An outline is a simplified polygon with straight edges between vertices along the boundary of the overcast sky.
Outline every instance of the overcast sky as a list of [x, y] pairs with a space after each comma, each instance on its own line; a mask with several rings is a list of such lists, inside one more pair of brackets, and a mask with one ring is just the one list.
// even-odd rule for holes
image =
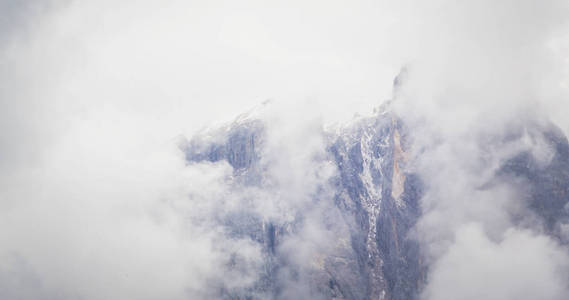
[[[391, 96], [392, 79], [404, 64], [425, 65], [430, 74], [421, 74], [427, 79], [438, 76], [454, 77], [441, 72], [487, 73], [493, 64], [508, 67], [509, 74], [525, 74], [526, 66], [543, 63], [543, 55], [517, 55], [519, 48], [548, 44], [554, 50], [547, 57], [556, 67], [538, 71], [544, 76], [567, 89], [566, 27], [561, 26], [567, 17], [562, 1], [530, 1], [468, 2], [437, 1], [426, 4], [415, 1], [217, 1], [106, 1], [33, 0], [17, 1], [4, 0], [1, 5], [2, 79], [3, 122], [10, 132], [2, 131], [2, 144], [22, 135], [35, 135], [32, 139], [39, 139], [72, 116], [81, 116], [105, 109], [113, 109], [131, 115], [149, 114], [151, 118], [166, 118], [176, 132], [189, 130], [212, 120], [226, 120], [267, 99], [289, 102], [310, 101], [319, 107], [318, 111], [333, 120], [350, 118], [355, 111], [366, 112]], [[504, 74], [493, 75], [500, 85]], [[25, 123], [20, 116], [29, 116]]]

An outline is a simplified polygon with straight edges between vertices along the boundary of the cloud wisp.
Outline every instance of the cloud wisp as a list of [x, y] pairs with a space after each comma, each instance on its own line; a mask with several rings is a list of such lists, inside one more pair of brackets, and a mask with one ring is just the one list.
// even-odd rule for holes
[[554, 149], [540, 137], [541, 133], [530, 133], [537, 127], [546, 129], [551, 107], [566, 111], [566, 104], [559, 105], [559, 95], [567, 95], [559, 75], [565, 67], [551, 50], [550, 45], [560, 38], [559, 33], [566, 32], [567, 4], [560, 1], [490, 1], [464, 2], [441, 1], [424, 9], [429, 12], [421, 16], [427, 26], [426, 33], [437, 40], [426, 45], [424, 59], [410, 66], [402, 86], [397, 92], [396, 111], [410, 128], [415, 160], [413, 166], [424, 180], [427, 187], [422, 202], [423, 214], [415, 229], [417, 238], [421, 240], [426, 257], [431, 266], [426, 287], [422, 295], [423, 299], [562, 299], [567, 297], [568, 282], [561, 279], [567, 271], [568, 255], [557, 239], [547, 235], [527, 203], [527, 190], [519, 189], [521, 184], [503, 180], [496, 175], [507, 162], [528, 151], [536, 162], [543, 167], [551, 163]]

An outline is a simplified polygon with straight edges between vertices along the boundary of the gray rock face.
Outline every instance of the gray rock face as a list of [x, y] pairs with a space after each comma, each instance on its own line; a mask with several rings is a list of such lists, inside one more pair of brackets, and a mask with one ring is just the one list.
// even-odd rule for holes
[[563, 132], [553, 124], [534, 124], [530, 123], [519, 127], [511, 134], [510, 139], [526, 140], [537, 145], [519, 154], [505, 162], [497, 173], [499, 177], [513, 182], [520, 190], [524, 191], [525, 201], [530, 210], [536, 214], [538, 219], [541, 223], [545, 232], [555, 237], [564, 244], [569, 243], [569, 237], [568, 233], [569, 223], [569, 144]]
[[406, 236], [419, 217], [418, 199], [420, 195], [421, 184], [417, 177], [405, 171], [406, 155], [405, 130], [396, 117], [387, 112], [370, 118], [359, 121], [340, 133], [329, 148], [338, 167], [340, 175], [338, 186], [337, 203], [341, 210], [349, 213], [355, 222], [351, 227], [352, 247], [357, 254], [360, 273], [366, 280], [366, 289], [362, 299], [414, 299], [423, 280], [417, 243]]
[[[337, 210], [328, 219], [331, 227], [340, 222], [344, 229], [337, 232], [337, 245], [305, 266], [295, 265], [281, 248], [286, 241], [295, 238], [307, 219], [300, 210], [292, 222], [285, 223], [271, 220], [257, 213], [244, 210], [226, 216], [223, 222], [231, 236], [250, 239], [262, 247], [264, 265], [256, 282], [245, 289], [227, 289], [219, 286], [219, 297], [231, 299], [298, 299], [300, 294], [293, 294], [286, 286], [297, 283], [299, 292], [314, 299], [417, 299], [426, 281], [427, 267], [423, 262], [419, 243], [409, 236], [421, 214], [420, 201], [424, 187], [420, 178], [408, 170], [407, 165], [410, 159], [408, 152], [407, 130], [400, 120], [390, 112], [382, 111], [370, 117], [357, 119], [350, 124], [325, 131], [327, 161], [335, 165], [336, 173], [329, 181], [332, 191], [330, 199], [319, 199], [316, 195], [314, 201], [330, 201]], [[531, 126], [513, 130], [511, 135], [503, 139], [520, 139], [529, 137], [538, 139], [544, 143], [548, 152], [541, 158], [527, 151], [509, 160], [497, 171], [496, 176], [527, 188], [528, 205], [542, 221], [548, 232], [567, 244], [569, 229], [569, 217], [567, 205], [569, 197], [569, 145], [563, 133], [553, 126], [539, 127]], [[225, 160], [232, 166], [238, 183], [247, 186], [260, 186], [265, 173], [261, 161], [266, 133], [263, 123], [258, 120], [245, 120], [217, 130], [207, 138], [196, 136], [184, 146], [188, 163], [204, 161], [215, 162]]]

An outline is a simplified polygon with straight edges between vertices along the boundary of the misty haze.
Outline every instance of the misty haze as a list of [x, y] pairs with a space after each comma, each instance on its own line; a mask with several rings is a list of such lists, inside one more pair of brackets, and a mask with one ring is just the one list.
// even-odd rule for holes
[[565, 0], [239, 0], [0, 0], [0, 300], [201, 300], [210, 299], [499, 300], [569, 300], [569, 2]]

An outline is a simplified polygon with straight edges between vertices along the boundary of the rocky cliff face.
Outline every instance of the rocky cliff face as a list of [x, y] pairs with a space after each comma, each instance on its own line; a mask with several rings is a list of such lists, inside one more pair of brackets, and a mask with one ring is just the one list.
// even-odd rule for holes
[[419, 214], [418, 199], [420, 195], [421, 184], [416, 176], [405, 171], [406, 155], [405, 130], [396, 117], [384, 111], [370, 118], [360, 120], [340, 130], [335, 136], [329, 149], [339, 170], [339, 178], [336, 204], [354, 219], [351, 235], [352, 247], [356, 252], [361, 276], [365, 278], [366, 291], [362, 299], [412, 299], [416, 297], [418, 289], [422, 282], [422, 273], [417, 243], [408, 238], [407, 234], [416, 221]]
[[545, 122], [546, 123], [529, 123], [517, 127], [508, 135], [508, 140], [517, 140], [528, 145], [527, 150], [520, 153], [505, 162], [497, 172], [497, 178], [509, 181], [520, 190], [524, 201], [531, 211], [536, 214], [536, 218], [545, 232], [553, 236], [564, 245], [569, 242], [569, 146], [567, 139], [561, 130], [553, 124]]
[[[405, 129], [395, 116], [384, 111], [370, 117], [357, 119], [349, 125], [339, 126], [324, 133], [327, 144], [327, 160], [334, 164], [337, 171], [330, 181], [331, 186], [335, 189], [330, 200], [339, 211], [342, 217], [337, 221], [344, 223], [347, 230], [338, 236], [339, 246], [325, 256], [315, 258], [314, 266], [309, 266], [308, 277], [314, 286], [309, 287], [314, 295], [329, 299], [413, 299], [423, 281], [424, 268], [421, 264], [417, 243], [407, 237], [419, 214], [418, 200], [421, 190], [421, 184], [417, 177], [405, 171], [406, 156]], [[260, 162], [265, 133], [263, 123], [256, 119], [241, 119], [228, 126], [194, 138], [185, 145], [186, 157], [189, 162], [225, 160], [234, 168], [234, 172], [240, 183], [246, 185], [261, 185], [264, 170]], [[286, 257], [279, 257], [278, 247], [282, 240], [288, 238], [302, 222], [298, 221], [287, 224], [278, 224], [253, 213], [242, 212], [237, 216], [228, 216], [225, 221], [231, 232], [237, 236], [245, 235], [263, 246], [265, 256], [266, 272], [256, 284], [247, 291], [224, 291], [227, 298], [281, 297], [279, 283], [279, 270], [286, 261]]]
[[[219, 296], [230, 299], [291, 299], [300, 297], [289, 290], [290, 282], [296, 282], [305, 297], [328, 299], [417, 299], [426, 281], [427, 267], [423, 262], [419, 243], [409, 235], [421, 215], [420, 200], [424, 186], [419, 176], [410, 171], [407, 165], [410, 159], [407, 127], [393, 114], [383, 108], [370, 117], [356, 119], [349, 124], [323, 130], [327, 155], [323, 159], [335, 166], [335, 172], [325, 187], [333, 190], [324, 197], [314, 196], [314, 202], [328, 201], [338, 213], [327, 219], [336, 243], [327, 250], [312, 256], [301, 265], [291, 260], [281, 246], [298, 235], [308, 217], [299, 210], [292, 221], [272, 220], [256, 212], [244, 210], [225, 216], [222, 221], [231, 237], [251, 239], [262, 248], [263, 264], [256, 282], [244, 288], [217, 287]], [[531, 153], [531, 148], [507, 161], [498, 169], [496, 176], [519, 185], [526, 190], [529, 205], [550, 233], [563, 241], [567, 241], [569, 222], [567, 204], [569, 197], [569, 145], [564, 135], [552, 125], [544, 126], [531, 125], [517, 126], [505, 139], [517, 140], [532, 139], [546, 144], [549, 153]], [[232, 166], [237, 185], [262, 187], [266, 175], [262, 157], [267, 133], [263, 122], [258, 119], [241, 117], [233, 123], [194, 137], [184, 145], [187, 161], [191, 163], [206, 161], [214, 162], [225, 161]], [[228, 268], [239, 267], [237, 263]]]

